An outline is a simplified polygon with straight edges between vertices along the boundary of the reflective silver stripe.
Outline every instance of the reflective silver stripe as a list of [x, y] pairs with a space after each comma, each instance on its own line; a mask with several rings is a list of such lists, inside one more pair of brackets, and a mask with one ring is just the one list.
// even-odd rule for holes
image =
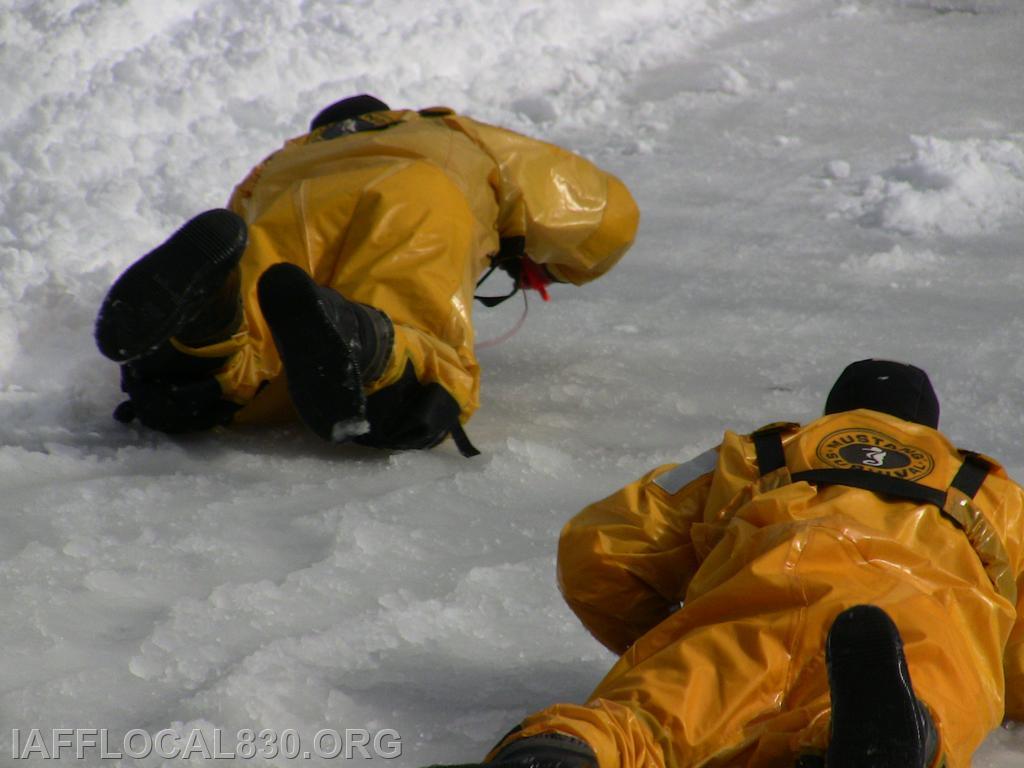
[[714, 470], [717, 464], [718, 454], [717, 448], [712, 448], [691, 460], [676, 467], [654, 478], [653, 482], [668, 493], [674, 495], [691, 482], [704, 475]]

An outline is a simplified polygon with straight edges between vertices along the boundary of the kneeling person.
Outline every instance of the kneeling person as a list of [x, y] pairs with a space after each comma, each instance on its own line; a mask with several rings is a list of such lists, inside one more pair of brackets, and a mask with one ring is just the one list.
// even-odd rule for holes
[[461, 426], [477, 408], [480, 374], [473, 348], [472, 301], [477, 281], [488, 267], [500, 266], [514, 276], [517, 287], [543, 289], [551, 281], [583, 284], [609, 271], [631, 245], [639, 219], [635, 203], [622, 182], [572, 152], [445, 110], [392, 110], [374, 97], [359, 96], [332, 105], [314, 119], [310, 132], [291, 141], [257, 166], [235, 190], [227, 207], [200, 214], [127, 270], [111, 287], [97, 318], [96, 339], [102, 354], [122, 365], [122, 387], [130, 398], [114, 415], [168, 432], [194, 431], [232, 422], [267, 422], [287, 417], [292, 408], [317, 435], [330, 441], [353, 441], [385, 448], [431, 448], [451, 433], [464, 453], [472, 452]]

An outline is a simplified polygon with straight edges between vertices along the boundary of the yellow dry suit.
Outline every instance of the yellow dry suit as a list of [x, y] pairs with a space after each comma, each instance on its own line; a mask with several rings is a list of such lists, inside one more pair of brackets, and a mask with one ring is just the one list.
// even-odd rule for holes
[[856, 410], [823, 417], [806, 426], [776, 425], [746, 437], [728, 432], [719, 447], [686, 464], [662, 466], [577, 515], [562, 531], [558, 563], [560, 586], [570, 606], [598, 640], [622, 656], [584, 705], [556, 705], [529, 717], [510, 740], [554, 730], [584, 740], [595, 750], [601, 768], [732, 766], [748, 768], [791, 768], [798, 754], [823, 752], [828, 744], [830, 704], [823, 643], [835, 615], [852, 605], [870, 603], [883, 608], [900, 628], [914, 688], [935, 719], [947, 768], [968, 768], [973, 751], [1004, 716], [1024, 719], [1024, 633], [1021, 573], [1024, 492], [995, 461], [958, 450], [938, 431], [874, 411]]
[[394, 324], [394, 347], [382, 376], [365, 384], [369, 396], [412, 374], [420, 384], [439, 383], [455, 400], [463, 423], [478, 406], [479, 371], [475, 355], [471, 308], [476, 282], [502, 244], [519, 241], [532, 262], [543, 265], [553, 279], [580, 285], [603, 274], [615, 264], [633, 242], [639, 215], [629, 191], [617, 178], [579, 156], [555, 146], [461, 116], [444, 107], [418, 111], [378, 111], [326, 125], [290, 141], [256, 167], [235, 190], [228, 206], [246, 220], [250, 237], [239, 267], [244, 320], [231, 340], [200, 348], [176, 347], [194, 356], [230, 358], [217, 376], [225, 397], [244, 406], [235, 421], [270, 421], [290, 413], [281, 361], [256, 299], [257, 281], [269, 265], [289, 261], [307, 271], [317, 283], [335, 289], [347, 298], [383, 310]]

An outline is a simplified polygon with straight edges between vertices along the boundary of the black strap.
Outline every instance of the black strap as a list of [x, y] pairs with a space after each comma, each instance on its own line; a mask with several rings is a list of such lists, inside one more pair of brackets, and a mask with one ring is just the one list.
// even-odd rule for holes
[[[795, 482], [805, 481], [816, 484], [834, 484], [854, 487], [916, 502], [933, 504], [942, 509], [946, 504], [947, 493], [923, 484], [870, 471], [851, 468], [845, 469], [829, 468], [793, 473], [790, 478]], [[959, 490], [972, 500], [981, 487], [989, 471], [989, 464], [972, 452], [965, 452], [964, 459], [950, 486]]]
[[515, 295], [521, 288], [518, 276], [518, 268], [520, 259], [525, 253], [525, 245], [526, 241], [524, 236], [513, 236], [500, 239], [498, 253], [491, 256], [491, 265], [487, 272], [477, 281], [476, 288], [480, 287], [498, 268], [503, 269], [509, 273], [513, 280], [513, 288], [508, 294], [496, 296], [486, 296], [474, 295], [474, 298], [486, 307], [491, 308], [497, 306]]
[[964, 450], [964, 461], [951, 482], [951, 487], [958, 489], [968, 497], [973, 499], [980, 489], [990, 470], [990, 465], [976, 453]]
[[[518, 283], [514, 283], [513, 287], [508, 294], [496, 296], [486, 296], [474, 295], [474, 299], [478, 301], [487, 308], [491, 308], [497, 306], [512, 297], [519, 291], [519, 287]], [[476, 286], [478, 288], [486, 281], [499, 266], [497, 263], [493, 263], [489, 270], [481, 277]]]
[[457, 448], [462, 456], [468, 458], [475, 456], [480, 455], [480, 451], [472, 444], [461, 424], [457, 424], [451, 429], [450, 434]]
[[818, 485], [840, 485], [853, 487], [916, 502], [934, 504], [941, 509], [945, 503], [947, 493], [915, 482], [866, 470], [829, 468], [792, 473], [791, 478], [793, 482], [803, 481]]
[[752, 434], [759, 471], [762, 477], [786, 465], [782, 439], [780, 429], [769, 428]]
[[[803, 481], [818, 485], [840, 485], [858, 488], [915, 502], [933, 504], [943, 509], [946, 503], [947, 491], [942, 491], [923, 484], [871, 471], [853, 468], [824, 468], [793, 473], [790, 478], [794, 483]], [[759, 472], [762, 477], [786, 465], [781, 432], [781, 428], [767, 428], [754, 433], [752, 437], [755, 448]], [[989, 464], [974, 452], [964, 451], [964, 459], [950, 486], [959, 490], [972, 499], [980, 489], [990, 469]]]

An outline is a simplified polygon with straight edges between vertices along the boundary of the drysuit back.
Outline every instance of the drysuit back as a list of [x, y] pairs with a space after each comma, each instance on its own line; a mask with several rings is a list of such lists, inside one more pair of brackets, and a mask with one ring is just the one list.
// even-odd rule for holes
[[204, 357], [230, 357], [217, 376], [225, 397], [245, 406], [235, 421], [272, 421], [290, 413], [279, 357], [256, 297], [258, 278], [271, 264], [290, 261], [308, 272], [317, 283], [335, 289], [348, 299], [384, 310], [394, 324], [394, 349], [382, 376], [366, 384], [368, 395], [395, 384], [411, 371], [420, 384], [439, 383], [455, 400], [463, 423], [478, 406], [479, 370], [473, 348], [472, 304], [475, 284], [504, 240], [522, 237], [526, 254], [557, 280], [581, 285], [607, 272], [632, 244], [638, 221], [637, 207], [623, 183], [586, 160], [561, 148], [461, 116], [443, 107], [419, 111], [381, 111], [325, 125], [292, 140], [257, 166], [234, 191], [228, 206], [246, 220], [250, 236], [240, 266], [244, 319], [237, 333], [228, 341], [196, 349], [177, 345], [183, 352]]
[[[663, 466], [578, 514], [563, 530], [559, 550], [559, 581], [566, 600], [595, 637], [621, 657], [584, 706], [560, 704], [528, 717], [513, 739], [553, 730], [585, 740], [596, 751], [601, 768], [740, 766], [747, 768], [791, 768], [797, 755], [824, 751], [828, 742], [830, 703], [824, 653], [825, 636], [836, 615], [853, 604], [872, 603], [886, 610], [901, 630], [913, 684], [935, 719], [948, 768], [968, 768], [973, 751], [1004, 716], [1024, 718], [1024, 629], [1021, 594], [1024, 493], [993, 460], [962, 454], [939, 431], [874, 411], [858, 410], [823, 417], [805, 426], [789, 425], [769, 429], [782, 448], [777, 466], [761, 471], [755, 437], [727, 433], [721, 445], [688, 464]], [[944, 505], [896, 497], [845, 484], [799, 480], [803, 472], [858, 472], [890, 482], [918, 485]], [[951, 486], [968, 459], [985, 465], [973, 497]]]

